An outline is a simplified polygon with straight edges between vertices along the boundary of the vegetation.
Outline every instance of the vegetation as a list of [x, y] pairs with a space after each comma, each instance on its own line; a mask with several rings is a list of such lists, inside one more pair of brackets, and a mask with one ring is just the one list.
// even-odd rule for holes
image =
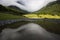
[[[4, 7], [4, 6], [0, 5], [0, 8], [1, 10], [0, 10], [0, 15], [2, 11], [4, 14], [11, 14], [11, 15], [15, 15], [16, 16], [17, 15], [17, 16], [22, 16], [22, 15], [28, 18], [48, 18], [48, 19], [50, 18], [50, 19], [60, 19], [60, 2], [55, 2], [48, 5], [40, 10], [36, 12], [33, 13], [31, 13], [30, 14], [29, 13], [27, 14], [27, 12], [24, 11], [23, 13], [22, 10], [19, 10], [19, 9], [17, 10], [17, 8], [16, 7], [11, 7], [11, 6], [10, 7]], [[1, 15], [4, 20], [3, 16]], [[25, 12], [25, 13], [24, 12]], [[25, 13], [26, 13], [26, 14]], [[24, 14], [25, 14], [25, 15]]]
[[10, 8], [2, 6], [1, 4], [0, 7], [0, 20], [6, 20], [17, 19], [23, 18], [22, 13], [20, 13], [20, 11]]
[[[60, 19], [60, 2], [53, 2], [55, 3], [50, 3], [52, 4], [48, 5], [40, 10], [36, 12], [29, 14], [22, 15], [25, 13], [22, 13], [22, 11], [11, 8], [5, 7], [1, 5], [0, 6], [0, 20], [4, 20], [13, 19], [19, 19], [24, 17], [31, 18], [42, 18], [46, 19], [47, 17], [47, 19], [56, 20], [56, 21]], [[39, 24], [44, 28], [49, 31], [52, 32], [60, 34], [60, 23], [56, 22], [50, 22], [47, 20], [38, 20], [33, 22], [32, 20], [31, 22]], [[30, 23], [30, 21], [23, 21], [15, 23], [2, 26], [0, 26], [0, 31], [1, 29], [2, 28], [7, 27], [14, 28], [19, 27], [21, 25], [28, 23]]]
[[6, 20], [17, 19], [23, 18], [24, 17], [20, 16], [9, 14], [0, 13], [0, 20]]
[[56, 15], [52, 16], [54, 15], [44, 14], [38, 14], [40, 15], [32, 14], [28, 14], [23, 16], [26, 16], [24, 17], [31, 18], [36, 18], [34, 19], [39, 18], [37, 19], [41, 18], [46, 19], [44, 18], [51, 19], [60, 19], [60, 16]]
[[39, 18], [48, 18], [52, 19], [50, 18], [55, 19], [60, 19], [60, 3], [58, 2], [53, 2], [55, 3], [50, 3], [52, 4], [45, 6], [47, 7], [42, 8], [41, 10], [32, 14], [23, 15], [29, 18], [36, 18], [34, 17]]

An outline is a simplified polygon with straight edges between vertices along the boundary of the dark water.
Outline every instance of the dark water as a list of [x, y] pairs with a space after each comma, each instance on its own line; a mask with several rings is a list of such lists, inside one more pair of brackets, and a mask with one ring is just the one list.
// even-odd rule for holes
[[10, 20], [4, 20], [0, 21], [0, 33], [2, 29], [7, 28], [17, 28], [22, 25], [29, 23], [35, 23], [40, 25], [48, 31], [55, 33], [60, 34], [60, 19], [34, 19], [22, 18], [22, 19]]
[[24, 21], [31, 21], [29, 22], [33, 21], [31, 22], [36, 21], [40, 21], [38, 20], [42, 21], [40, 20], [51, 22], [56, 23], [60, 23], [60, 19], [34, 19], [22, 18], [23, 19], [19, 19], [11, 20], [0, 20], [0, 27], [1, 25], [10, 24], [15, 22]]
[[21, 26], [19, 26], [19, 27], [15, 29], [7, 28], [3, 29], [0, 35], [0, 40], [60, 40], [60, 35], [52, 33], [51, 33], [47, 31], [43, 28], [41, 28], [43, 27], [39, 25], [34, 23], [27, 23], [29, 24], [25, 24]]

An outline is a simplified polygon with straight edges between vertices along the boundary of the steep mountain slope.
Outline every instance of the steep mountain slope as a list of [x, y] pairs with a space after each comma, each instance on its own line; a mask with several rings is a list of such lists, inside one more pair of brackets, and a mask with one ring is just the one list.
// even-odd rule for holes
[[[33, 14], [26, 15], [25, 16], [29, 18], [30, 16], [30, 15], [34, 16], [35, 14], [37, 17], [38, 19], [39, 17], [40, 16], [40, 19], [42, 17], [46, 18], [44, 16], [47, 16], [48, 18], [52, 16], [56, 17], [54, 16], [59, 16], [60, 19], [60, 2], [59, 1], [57, 2], [51, 3], [45, 7], [41, 9], [41, 10], [34, 13], [34, 15]], [[44, 15], [42, 16], [39, 15]], [[50, 14], [51, 16], [49, 16]], [[34, 18], [33, 16], [32, 18]]]
[[[35, 17], [34, 15], [37, 15], [37, 19], [39, 17], [39, 15], [41, 15], [42, 14], [43, 16], [39, 18], [42, 18], [43, 17], [45, 18], [44, 15], [46, 15], [48, 18], [51, 17], [51, 16], [48, 15], [51, 15], [55, 17], [55, 15], [59, 16], [60, 17], [60, 1], [55, 2], [51, 3], [45, 7], [38, 11], [33, 13], [32, 14], [30, 13], [30, 15], [33, 15], [34, 17], [31, 18], [34, 18]], [[28, 14], [29, 14], [29, 13], [26, 13], [26, 12], [22, 12], [22, 10], [19, 10], [16, 7], [4, 7], [4, 6], [0, 5], [0, 14], [2, 12], [3, 14], [12, 14], [12, 15], [17, 15], [20, 16], [26, 13], [26, 15], [28, 15], [28, 16], [25, 16], [25, 17], [29, 18], [30, 16]], [[1, 14], [2, 18], [4, 17]], [[33, 14], [35, 14], [33, 15]]]

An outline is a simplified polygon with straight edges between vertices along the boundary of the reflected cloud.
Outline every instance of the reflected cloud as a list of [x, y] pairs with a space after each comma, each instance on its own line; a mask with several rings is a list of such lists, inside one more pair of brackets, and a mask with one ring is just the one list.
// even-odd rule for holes
[[16, 29], [12, 29], [8, 28], [3, 30], [2, 31], [0, 38], [0, 40], [60, 40], [60, 36], [56, 34], [52, 33], [51, 33], [47, 31], [39, 25], [34, 23], [29, 23], [24, 25], [23, 25]]

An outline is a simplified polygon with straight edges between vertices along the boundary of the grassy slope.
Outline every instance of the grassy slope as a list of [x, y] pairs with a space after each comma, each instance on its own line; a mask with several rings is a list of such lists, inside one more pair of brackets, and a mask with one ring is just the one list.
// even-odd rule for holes
[[[24, 15], [25, 17], [27, 17], [27, 18], [52, 18], [52, 19], [60, 19], [60, 3], [57, 3], [55, 2], [54, 4], [51, 4], [41, 9], [41, 10], [32, 14], [27, 14], [27, 15]], [[19, 18], [23, 13], [21, 13], [21, 11], [15, 9], [12, 9], [12, 8], [7, 8], [7, 7], [4, 7], [0, 5], [0, 13], [1, 15], [0, 15], [1, 17], [0, 18], [1, 21], [2, 19], [4, 20], [8, 18], [8, 19], [15, 19], [15, 18]], [[12, 15], [12, 17], [7, 17]], [[1, 13], [2, 11], [3, 13]], [[3, 16], [3, 15], [5, 15]], [[6, 17], [4, 18], [4, 17]], [[12, 14], [13, 14], [13, 15]], [[7, 16], [6, 16], [7, 15]]]
[[[55, 4], [51, 4], [43, 8], [39, 11], [34, 13], [34, 14], [31, 14], [23, 15], [29, 18], [51, 18], [56, 19], [60, 19], [60, 3], [53, 3]], [[35, 14], [35, 13], [36, 13], [37, 14]]]
[[55, 4], [51, 4], [47, 6], [37, 13], [43, 14], [47, 14], [56, 15], [60, 15], [60, 3], [53, 3]]
[[0, 20], [4, 20], [15, 19], [19, 19], [24, 17], [20, 15], [23, 15], [19, 13], [21, 12], [17, 10], [16, 10], [6, 7], [5, 7], [1, 5], [0, 6]]
[[20, 19], [22, 17], [20, 16], [9, 14], [0, 13], [0, 20], [7, 20], [16, 19]]
[[[57, 3], [52, 5], [50, 5], [37, 12], [36, 12], [36, 14], [34, 13], [34, 15], [33, 16], [36, 15], [35, 17], [37, 16], [38, 19], [39, 15], [41, 15], [42, 14], [43, 16], [48, 14], [48, 15], [52, 15], [52, 16], [56, 17], [55, 15], [59, 16], [60, 17], [60, 4], [58, 4]], [[40, 24], [43, 27], [46, 28], [49, 31], [60, 34], [60, 23], [53, 23], [53, 22], [48, 22], [48, 21], [42, 20], [42, 21], [35, 21], [34, 23]], [[2, 11], [0, 10], [0, 20], [6, 20], [6, 19], [16, 19], [16, 18], [21, 18], [20, 14], [19, 16], [17, 16], [20, 12], [16, 12], [16, 10], [13, 9], [11, 10], [9, 9], [9, 10], [7, 10], [5, 9], [4, 11], [3, 10]], [[18, 22], [13, 24], [5, 25], [1, 27], [13, 27], [14, 28], [20, 26], [20, 24], [23, 24], [28, 22], [25, 22], [23, 21], [23, 22]], [[49, 16], [50, 18], [51, 16]], [[14, 11], [12, 12], [12, 11]], [[32, 14], [31, 14], [32, 15]], [[38, 15], [38, 16], [37, 15]], [[48, 17], [48, 16], [47, 17]], [[41, 17], [42, 18], [42, 17]], [[56, 19], [56, 18], [55, 18]], [[29, 23], [29, 22], [28, 23]]]

